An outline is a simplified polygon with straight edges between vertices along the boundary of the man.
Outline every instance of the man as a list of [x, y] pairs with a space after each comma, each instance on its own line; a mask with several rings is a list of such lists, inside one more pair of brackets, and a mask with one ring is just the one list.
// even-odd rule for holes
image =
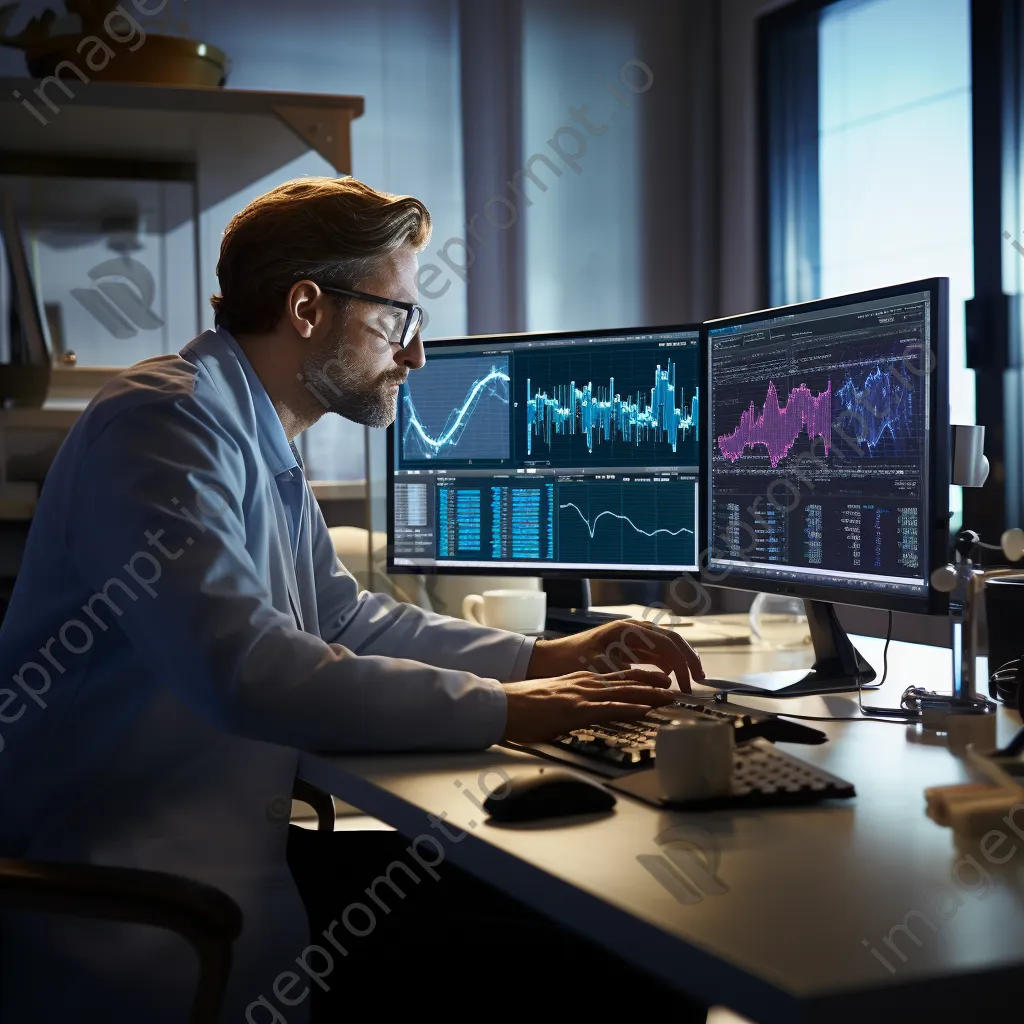
[[[288, 848], [290, 798], [300, 750], [475, 750], [505, 739], [537, 741], [597, 721], [638, 716], [668, 700], [669, 672], [685, 687], [702, 674], [696, 654], [676, 637], [643, 624], [645, 670], [611, 628], [547, 643], [442, 617], [363, 592], [338, 561], [292, 440], [329, 410], [377, 428], [393, 422], [401, 382], [424, 362], [416, 294], [417, 253], [429, 236], [429, 215], [419, 200], [382, 194], [354, 180], [304, 179], [277, 188], [240, 212], [224, 235], [218, 271], [222, 294], [213, 298], [216, 326], [173, 355], [143, 361], [106, 387], [69, 432], [46, 480], [0, 640], [8, 687], [0, 692], [0, 853], [21, 857], [155, 869], [202, 880], [233, 896], [245, 914], [223, 1019], [267, 1020], [287, 1004], [287, 1021], [303, 1020], [310, 1000], [277, 1001], [273, 984], [309, 944], [309, 922], [286, 859], [300, 876], [317, 854]], [[9, 914], [2, 925], [2, 1018], [10, 1024], [39, 1020], [184, 1021], [195, 980], [193, 954], [181, 940], [153, 928]], [[363, 877], [357, 845], [350, 857], [338, 834], [321, 881], [298, 878], [312, 907], [331, 881], [350, 880], [357, 892], [388, 864], [375, 860]], [[456, 908], [460, 885], [475, 898], [484, 890], [453, 874], [435, 899]], [[352, 955], [344, 988], [373, 978], [370, 960]], [[423, 954], [393, 968], [404, 978]], [[526, 932], [538, 922], [519, 916]]]

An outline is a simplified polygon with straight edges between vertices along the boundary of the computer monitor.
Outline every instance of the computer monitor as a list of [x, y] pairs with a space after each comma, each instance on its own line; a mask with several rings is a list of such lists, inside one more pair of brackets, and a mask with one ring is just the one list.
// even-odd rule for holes
[[786, 695], [840, 691], [871, 683], [875, 673], [858, 654], [839, 625], [832, 602], [932, 614], [948, 614], [948, 597], [929, 587], [930, 571], [947, 562], [949, 521], [948, 280], [938, 278], [710, 321], [704, 325], [709, 423], [703, 444], [707, 535], [701, 578], [718, 585], [804, 598], [816, 654], [814, 672], [743, 679], [744, 687]]
[[591, 576], [661, 580], [697, 570], [699, 533], [700, 325], [669, 327], [475, 336], [428, 342], [426, 366], [411, 373], [402, 390], [388, 445], [388, 567], [394, 572], [546, 576], [586, 580]]

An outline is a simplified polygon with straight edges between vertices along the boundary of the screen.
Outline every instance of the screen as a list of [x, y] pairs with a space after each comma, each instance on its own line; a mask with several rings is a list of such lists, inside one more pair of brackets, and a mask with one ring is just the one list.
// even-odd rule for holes
[[392, 437], [392, 565], [423, 569], [561, 570], [667, 574], [696, 568], [699, 446], [699, 331], [681, 330], [482, 338], [427, 346], [427, 363], [404, 384]]
[[709, 324], [710, 428], [708, 432], [709, 570], [766, 579], [919, 597], [927, 594], [926, 576], [929, 547], [930, 378], [933, 359], [931, 292], [926, 291], [860, 302], [845, 299], [831, 307], [777, 316], [761, 313], [717, 328]]

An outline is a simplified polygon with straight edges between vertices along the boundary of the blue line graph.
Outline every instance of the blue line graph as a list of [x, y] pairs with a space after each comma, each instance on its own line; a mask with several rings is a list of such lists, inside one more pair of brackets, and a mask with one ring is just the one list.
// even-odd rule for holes
[[576, 510], [580, 517], [587, 526], [591, 539], [595, 539], [597, 524], [603, 516], [610, 516], [627, 523], [639, 534], [649, 537], [654, 537], [660, 534], [664, 534], [675, 537], [683, 533], [694, 535], [695, 531], [684, 527], [674, 530], [663, 528], [647, 531], [640, 528], [627, 516], [616, 513], [609, 510], [605, 510], [599, 513], [592, 523], [577, 505], [571, 502], [559, 505], [559, 509], [572, 508]]
[[[915, 417], [916, 406], [912, 380], [903, 380], [888, 369], [879, 365], [866, 375], [862, 388], [858, 388], [850, 374], [846, 373], [844, 382], [835, 392], [835, 400], [838, 406], [836, 422], [846, 436], [866, 446], [870, 456], [899, 456], [919, 450], [921, 426]], [[878, 450], [887, 432], [892, 444]]]
[[636, 447], [666, 442], [676, 453], [680, 440], [685, 441], [699, 421], [699, 395], [696, 387], [688, 408], [684, 398], [676, 405], [676, 366], [671, 359], [663, 369], [659, 363], [654, 372], [654, 385], [649, 392], [624, 397], [615, 391], [615, 378], [611, 376], [607, 388], [594, 386], [592, 381], [579, 388], [575, 382], [553, 386], [551, 395], [541, 390], [533, 391], [531, 379], [527, 379], [527, 454], [532, 454], [534, 438], [542, 438], [547, 447], [551, 447], [553, 435], [585, 435], [588, 452], [593, 453], [596, 433], [598, 442], [610, 442], [617, 438]]
[[472, 355], [429, 360], [425, 367], [411, 375], [402, 389], [401, 456], [403, 462], [447, 460], [504, 460], [510, 457], [509, 400], [509, 358]]

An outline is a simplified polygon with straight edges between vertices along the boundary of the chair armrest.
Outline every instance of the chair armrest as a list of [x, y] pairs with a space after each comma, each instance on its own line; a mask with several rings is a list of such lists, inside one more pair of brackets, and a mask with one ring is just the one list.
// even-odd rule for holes
[[330, 794], [316, 787], [303, 779], [296, 778], [292, 794], [293, 798], [307, 804], [312, 807], [317, 817], [319, 831], [335, 831], [336, 810], [333, 798]]
[[164, 873], [119, 867], [56, 863], [0, 858], [0, 905], [17, 910], [68, 914], [75, 916], [152, 925], [174, 931], [189, 941], [200, 958], [200, 979], [189, 1020], [194, 1024], [216, 1021], [231, 965], [231, 949], [242, 928], [242, 913], [236, 902], [219, 890], [200, 882]]

